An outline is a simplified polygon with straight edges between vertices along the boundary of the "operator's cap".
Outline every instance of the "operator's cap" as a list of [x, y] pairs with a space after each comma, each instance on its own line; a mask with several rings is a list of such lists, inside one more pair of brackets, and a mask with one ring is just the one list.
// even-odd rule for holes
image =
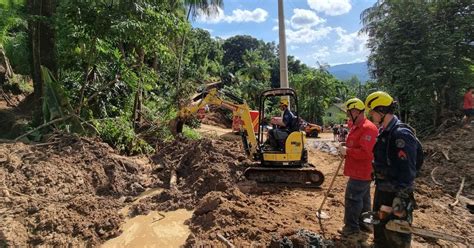
[[280, 101], [280, 105], [284, 105], [288, 106], [289, 104], [289, 102], [287, 98], [281, 98]]

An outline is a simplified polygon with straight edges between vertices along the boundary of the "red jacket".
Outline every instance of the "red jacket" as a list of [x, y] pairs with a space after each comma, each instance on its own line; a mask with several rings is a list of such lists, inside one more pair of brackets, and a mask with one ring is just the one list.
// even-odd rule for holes
[[361, 116], [352, 127], [349, 132], [346, 142], [347, 150], [344, 171], [344, 175], [356, 180], [371, 180], [373, 153], [373, 148], [376, 142], [376, 139], [378, 135], [378, 129], [372, 122]]
[[472, 109], [474, 104], [473, 101], [473, 94], [469, 92], [467, 92], [464, 96], [464, 100], [463, 109]]

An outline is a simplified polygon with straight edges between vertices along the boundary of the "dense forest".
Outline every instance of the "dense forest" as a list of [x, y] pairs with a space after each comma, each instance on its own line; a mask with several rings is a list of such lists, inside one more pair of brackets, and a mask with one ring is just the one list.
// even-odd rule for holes
[[[225, 88], [242, 97], [254, 108], [259, 94], [263, 90], [279, 86], [279, 74], [278, 45], [273, 42], [266, 42], [247, 35], [238, 35], [227, 39], [213, 38], [208, 31], [192, 27], [191, 23], [198, 13], [212, 15], [218, 6], [223, 7], [224, 0], [186, 0], [180, 1], [132, 0], [0, 0], [0, 63], [6, 70], [0, 70], [0, 84], [5, 91], [31, 92], [30, 99], [34, 117], [14, 137], [31, 130], [36, 130], [27, 137], [37, 140], [52, 127], [37, 130], [36, 127], [53, 122], [56, 128], [83, 134], [96, 134], [119, 149], [129, 154], [148, 152], [151, 148], [143, 139], [152, 136], [164, 140], [173, 138], [166, 124], [197, 90], [210, 83], [221, 82]], [[386, 90], [396, 97], [400, 105], [400, 116], [423, 132], [434, 130], [447, 119], [452, 119], [459, 115], [463, 91], [474, 82], [474, 6], [471, 1], [394, 1], [379, 1], [361, 14], [361, 20], [369, 37], [370, 54], [368, 63], [374, 80], [363, 84], [356, 78], [346, 81], [339, 81], [327, 71], [328, 65], [309, 66], [291, 56], [287, 57], [290, 86], [296, 89], [299, 95], [300, 115], [307, 120], [323, 124], [325, 110], [333, 103], [342, 101], [354, 96], [364, 99], [368, 93], [377, 90]]]

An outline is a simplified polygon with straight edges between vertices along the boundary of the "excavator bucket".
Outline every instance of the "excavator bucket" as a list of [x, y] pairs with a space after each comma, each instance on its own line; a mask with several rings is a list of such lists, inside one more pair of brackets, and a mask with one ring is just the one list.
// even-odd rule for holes
[[182, 133], [184, 124], [184, 120], [183, 122], [180, 117], [174, 119], [169, 122], [169, 126], [172, 134], [174, 135], [172, 136], [177, 136], [178, 134]]

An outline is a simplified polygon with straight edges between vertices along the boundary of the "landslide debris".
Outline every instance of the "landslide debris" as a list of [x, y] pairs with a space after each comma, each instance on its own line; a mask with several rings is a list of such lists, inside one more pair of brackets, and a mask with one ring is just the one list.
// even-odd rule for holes
[[[225, 192], [233, 188], [238, 182], [243, 180], [243, 171], [252, 163], [243, 154], [240, 144], [223, 140], [213, 140], [209, 139], [193, 140], [188, 140], [179, 138], [168, 144], [163, 144], [155, 150], [159, 151], [152, 158], [153, 162], [163, 168], [158, 175], [163, 184], [162, 186], [166, 189], [162, 193], [144, 201], [132, 208], [132, 215], [145, 213], [151, 210], [164, 210], [168, 211], [183, 208], [190, 210], [194, 209], [198, 201], [203, 197], [210, 192]], [[176, 184], [170, 183], [172, 175], [176, 175]]]
[[468, 129], [462, 128], [452, 127], [428, 138], [423, 141], [423, 146], [425, 154], [425, 160], [421, 177], [417, 180], [435, 189], [448, 194], [454, 197], [459, 189], [461, 182], [461, 178], [465, 177], [465, 182], [462, 195], [474, 200], [473, 174], [474, 168], [474, 132], [473, 128]]
[[140, 163], [131, 159], [117, 155], [107, 144], [91, 139], [67, 135], [53, 135], [46, 144], [28, 145], [22, 143], [0, 144], [0, 246], [32, 246], [36, 245], [49, 246], [63, 246], [67, 245], [78, 246], [94, 246], [119, 234], [119, 226], [124, 218], [117, 211], [123, 207], [125, 198], [138, 195], [146, 187], [152, 187], [159, 183], [159, 179], [149, 175], [153, 168], [145, 163]]

